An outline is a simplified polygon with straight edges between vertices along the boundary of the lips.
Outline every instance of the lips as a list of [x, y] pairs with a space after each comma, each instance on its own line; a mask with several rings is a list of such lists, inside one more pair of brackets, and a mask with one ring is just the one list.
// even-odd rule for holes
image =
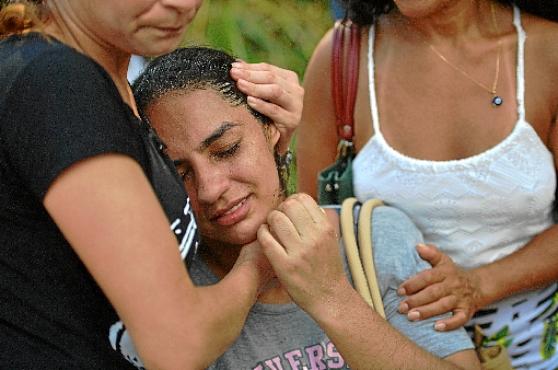
[[169, 32], [178, 32], [182, 30], [183, 26], [182, 25], [180, 26], [172, 27], [174, 26], [168, 27], [158, 27], [162, 30]]
[[249, 210], [248, 202], [249, 196], [230, 203], [228, 206], [221, 209], [217, 211], [210, 217], [210, 221], [218, 224], [222, 226], [229, 226], [239, 222], [244, 219], [247, 215]]
[[182, 33], [184, 29], [184, 27], [182, 24], [181, 26], [175, 27], [156, 27], [157, 29], [165, 34], [173, 35]]

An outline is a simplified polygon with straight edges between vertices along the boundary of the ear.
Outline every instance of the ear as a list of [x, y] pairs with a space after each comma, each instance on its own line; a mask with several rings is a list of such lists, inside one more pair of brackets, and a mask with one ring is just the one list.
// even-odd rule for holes
[[274, 149], [277, 144], [280, 138], [281, 134], [277, 127], [274, 123], [270, 123], [268, 126], [269, 132], [270, 143]]

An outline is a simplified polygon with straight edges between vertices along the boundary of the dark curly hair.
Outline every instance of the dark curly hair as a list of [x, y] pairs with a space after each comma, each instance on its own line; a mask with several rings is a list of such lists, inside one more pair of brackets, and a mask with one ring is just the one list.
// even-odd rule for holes
[[[378, 16], [389, 13], [395, 6], [394, 0], [339, 0], [346, 11], [346, 16], [354, 22], [362, 26], [371, 25]], [[494, 0], [503, 4], [515, 4], [523, 10], [545, 18], [558, 21], [558, 2], [545, 0]]]
[[139, 110], [144, 112], [148, 105], [165, 94], [176, 91], [191, 91], [205, 89], [211, 89], [221, 94], [224, 99], [234, 106], [244, 105], [261, 123], [268, 124], [272, 122], [270, 118], [252, 109], [247, 102], [247, 96], [237, 88], [236, 83], [230, 75], [231, 64], [237, 60], [232, 56], [222, 51], [205, 47], [188, 47], [177, 49], [170, 53], [154, 59], [145, 70], [134, 82], [132, 87]]

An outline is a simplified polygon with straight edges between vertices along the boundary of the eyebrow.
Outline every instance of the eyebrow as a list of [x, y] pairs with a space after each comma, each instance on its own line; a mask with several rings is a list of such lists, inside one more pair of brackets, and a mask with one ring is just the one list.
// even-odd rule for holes
[[[240, 125], [237, 123], [225, 121], [206, 138], [201, 143], [198, 148], [199, 151], [202, 151], [206, 149], [213, 143], [221, 138], [226, 132], [235, 127]], [[178, 166], [184, 163], [184, 159], [178, 159], [173, 161], [174, 165]]]
[[213, 143], [222, 137], [226, 132], [234, 127], [238, 126], [238, 124], [237, 123], [229, 122], [225, 121], [205, 139], [202, 142], [199, 147], [199, 150], [202, 151], [206, 149], [208, 147]]

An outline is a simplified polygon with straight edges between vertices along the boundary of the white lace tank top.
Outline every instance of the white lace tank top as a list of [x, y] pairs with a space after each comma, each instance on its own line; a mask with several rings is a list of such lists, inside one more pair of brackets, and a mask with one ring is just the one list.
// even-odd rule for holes
[[375, 90], [374, 71], [374, 26], [370, 27], [369, 48], [368, 52], [370, 96], [374, 134], [358, 154], [353, 164], [354, 188], [356, 197], [360, 200], [376, 197], [406, 212], [419, 227], [424, 234], [425, 241], [436, 245], [451, 256], [457, 264], [467, 268], [473, 268], [499, 259], [522, 247], [533, 237], [553, 224], [552, 213], [556, 183], [556, 174], [552, 155], [532, 127], [525, 119], [524, 94], [524, 46], [526, 35], [522, 28], [518, 8], [513, 21], [518, 33], [517, 84], [518, 119], [512, 132], [503, 141], [486, 151], [474, 156], [459, 160], [439, 161], [421, 160], [409, 157], [394, 150], [382, 135]]
[[[503, 258], [520, 248], [553, 224], [552, 212], [556, 185], [556, 172], [552, 155], [533, 128], [525, 119], [524, 90], [524, 47], [526, 35], [522, 27], [519, 9], [514, 7], [514, 25], [518, 34], [517, 55], [517, 121], [512, 132], [497, 145], [479, 154], [459, 160], [435, 161], [415, 159], [398, 152], [387, 142], [382, 134], [375, 89], [374, 45], [375, 35], [374, 25], [370, 27], [368, 56], [370, 101], [374, 134], [360, 151], [353, 162], [353, 182], [355, 195], [361, 201], [371, 198], [379, 198], [407, 213], [423, 233], [425, 242], [434, 244], [446, 253], [459, 265], [466, 268], [473, 268]], [[508, 352], [513, 358], [513, 368], [545, 369], [558, 367], [558, 355], [541, 356], [541, 348], [546, 345], [544, 337], [548, 329], [547, 320], [555, 315], [556, 307], [552, 298], [556, 291], [556, 283], [548, 287], [515, 295], [485, 308], [477, 313], [470, 324], [477, 323], [496, 340], [503, 332], [509, 343]]]

